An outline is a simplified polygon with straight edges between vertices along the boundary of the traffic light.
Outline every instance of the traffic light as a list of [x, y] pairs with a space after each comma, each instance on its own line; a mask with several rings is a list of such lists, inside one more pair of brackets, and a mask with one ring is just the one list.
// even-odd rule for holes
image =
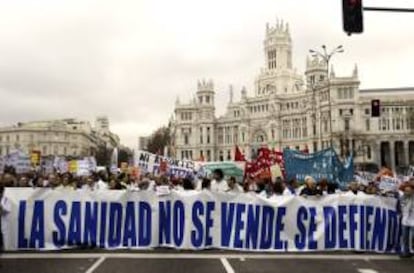
[[349, 34], [356, 33], [362, 33], [363, 31], [363, 15], [362, 0], [343, 0], [343, 28], [345, 32]]
[[380, 105], [380, 100], [376, 99], [371, 101], [371, 116], [374, 117], [380, 117], [381, 108]]

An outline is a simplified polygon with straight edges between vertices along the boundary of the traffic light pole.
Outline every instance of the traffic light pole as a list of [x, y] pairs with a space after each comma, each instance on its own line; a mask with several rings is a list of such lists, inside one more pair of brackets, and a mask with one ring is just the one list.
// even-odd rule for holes
[[366, 11], [373, 11], [390, 12], [414, 12], [414, 9], [400, 8], [392, 8], [374, 7], [363, 7], [363, 10]]

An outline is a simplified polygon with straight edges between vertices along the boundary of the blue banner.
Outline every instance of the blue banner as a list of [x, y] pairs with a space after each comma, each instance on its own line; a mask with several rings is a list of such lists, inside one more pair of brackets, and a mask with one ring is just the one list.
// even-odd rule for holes
[[342, 186], [343, 186], [352, 181], [354, 172], [353, 165], [353, 160], [352, 155], [345, 164], [343, 164], [334, 150], [329, 148], [312, 154], [306, 154], [299, 151], [287, 149], [284, 150], [284, 154], [286, 177], [289, 180], [294, 178], [302, 182], [306, 176], [311, 176], [317, 181], [318, 181], [324, 178], [331, 182], [335, 182]]

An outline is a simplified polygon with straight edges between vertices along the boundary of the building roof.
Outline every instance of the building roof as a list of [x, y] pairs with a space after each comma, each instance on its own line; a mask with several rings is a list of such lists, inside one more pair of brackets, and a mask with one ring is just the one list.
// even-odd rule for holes
[[414, 87], [402, 87], [398, 88], [383, 88], [365, 89], [360, 89], [360, 92], [363, 93], [374, 93], [391, 92], [410, 92], [408, 91], [414, 92]]

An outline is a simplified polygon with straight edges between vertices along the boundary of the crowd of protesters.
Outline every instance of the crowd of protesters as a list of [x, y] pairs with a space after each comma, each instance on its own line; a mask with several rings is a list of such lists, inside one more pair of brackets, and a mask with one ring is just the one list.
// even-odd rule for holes
[[[296, 180], [284, 181], [280, 176], [273, 180], [269, 178], [263, 179], [255, 179], [248, 176], [242, 183], [238, 183], [235, 177], [225, 178], [223, 171], [219, 169], [215, 170], [209, 178], [173, 178], [165, 176], [154, 176], [148, 173], [135, 177], [125, 173], [111, 174], [108, 169], [86, 176], [75, 176], [69, 173], [56, 173], [43, 176], [33, 172], [17, 176], [12, 168], [5, 170], [0, 180], [0, 198], [5, 187], [26, 187], [74, 190], [76, 189], [89, 191], [108, 190], [156, 191], [158, 186], [167, 186], [170, 190], [183, 191], [193, 190], [218, 192], [239, 193], [245, 192], [256, 193], [263, 198], [277, 198], [277, 196], [320, 196], [344, 192], [343, 190], [339, 190], [336, 184], [324, 179], [317, 182], [310, 176], [306, 177], [304, 182], [301, 186]], [[379, 195], [398, 199], [398, 210], [401, 216], [402, 236], [402, 257], [411, 257], [409, 244], [410, 238], [414, 233], [414, 179], [401, 184], [398, 192], [385, 192], [380, 190], [376, 181], [372, 181], [367, 184], [355, 182], [350, 182], [346, 191], [350, 194], [357, 194]], [[2, 201], [0, 208], [0, 214], [6, 212]]]

